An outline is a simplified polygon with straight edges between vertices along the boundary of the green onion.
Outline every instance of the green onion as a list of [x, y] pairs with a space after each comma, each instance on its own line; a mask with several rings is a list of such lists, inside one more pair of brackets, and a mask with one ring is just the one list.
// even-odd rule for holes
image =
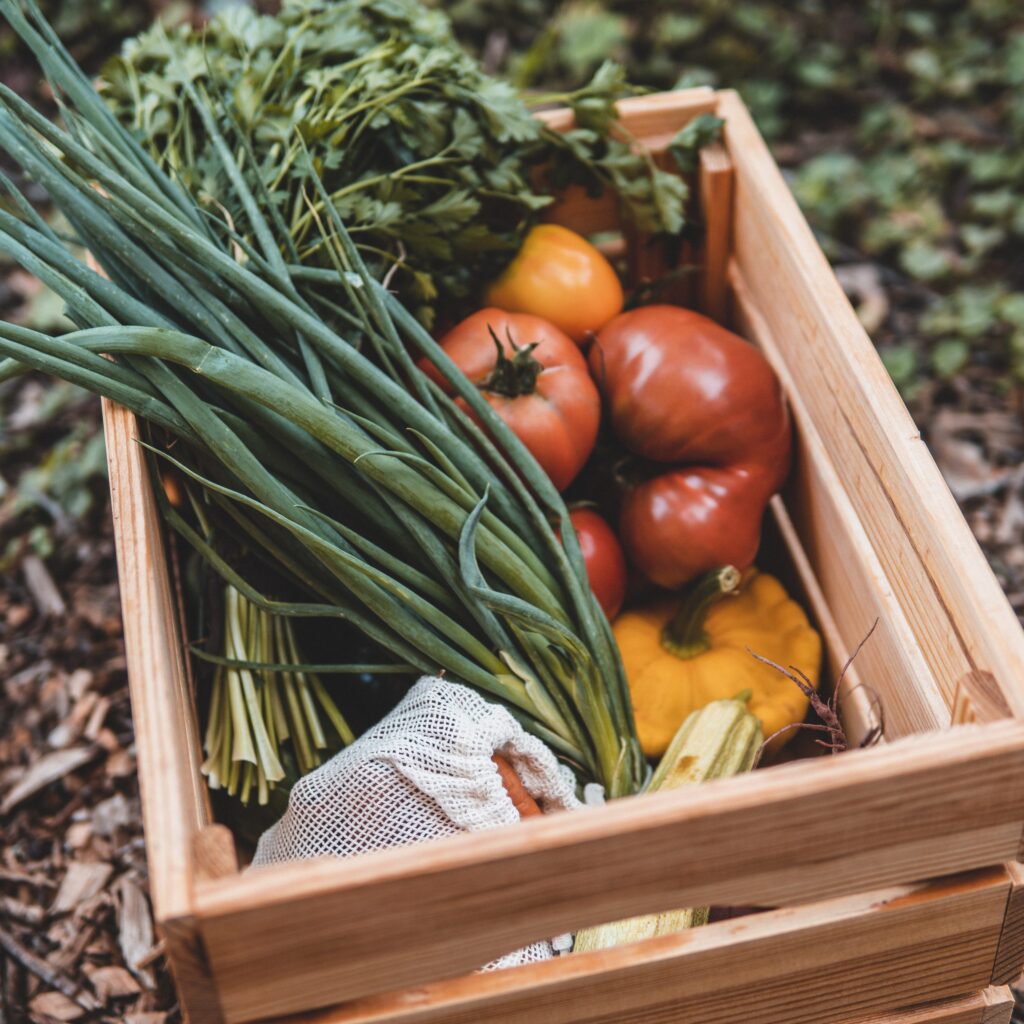
[[[310, 277], [287, 265], [243, 175], [232, 172], [230, 146], [216, 146], [233, 194], [216, 198], [245, 213], [246, 225], [223, 224], [166, 178], [108, 112], [31, 0], [0, 0], [0, 9], [34, 52], [65, 111], [66, 130], [49, 123], [8, 89], [0, 87], [0, 147], [46, 190], [107, 276], [92, 272], [19, 203], [20, 216], [0, 215], [0, 246], [64, 297], [77, 330], [55, 337], [0, 324], [0, 378], [28, 366], [66, 378], [122, 403], [169, 434], [166, 444], [154, 437], [154, 456], [172, 461], [198, 487], [201, 524], [168, 509], [167, 520], [229, 584], [229, 646], [217, 675], [207, 765], [211, 780], [262, 800], [283, 771], [274, 746], [289, 737], [301, 766], [313, 763], [323, 735], [316, 703], [340, 732], [342, 719], [324, 705], [322, 683], [299, 662], [286, 616], [315, 613], [352, 623], [409, 669], [445, 673], [502, 703], [574, 765], [582, 780], [599, 780], [613, 797], [637, 791], [645, 778], [621, 663], [607, 622], [593, 598], [564, 502], [527, 451], [410, 313], [370, 274], [306, 155], [307, 192], [319, 198], [321, 242], [333, 257], [336, 305], [352, 332], [345, 337], [320, 319]], [[418, 370], [410, 352], [429, 359], [483, 425], [483, 430]], [[212, 135], [231, 118], [218, 97], [192, 95]], [[267, 599], [252, 581], [255, 565], [272, 568], [276, 597]], [[243, 666], [289, 664], [278, 688], [265, 683], [279, 670]], [[256, 239], [258, 250], [237, 244], [238, 236]]]

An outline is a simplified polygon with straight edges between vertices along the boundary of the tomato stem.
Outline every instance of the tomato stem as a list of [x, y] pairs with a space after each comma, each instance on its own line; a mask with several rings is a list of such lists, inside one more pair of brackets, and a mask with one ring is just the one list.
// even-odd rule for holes
[[711, 607], [724, 597], [737, 593], [741, 579], [741, 573], [733, 566], [725, 566], [711, 571], [700, 578], [686, 596], [677, 612], [662, 630], [661, 645], [673, 655], [682, 659], [692, 658], [710, 649], [710, 642], [704, 629], [705, 618]]
[[512, 398], [535, 393], [537, 378], [544, 368], [542, 364], [532, 356], [533, 350], [537, 347], [537, 343], [521, 347], [517, 346], [512, 336], [510, 327], [507, 331], [508, 342], [514, 353], [513, 358], [508, 357], [493, 327], [488, 324], [488, 329], [497, 349], [497, 360], [493, 370], [481, 386], [485, 390]]

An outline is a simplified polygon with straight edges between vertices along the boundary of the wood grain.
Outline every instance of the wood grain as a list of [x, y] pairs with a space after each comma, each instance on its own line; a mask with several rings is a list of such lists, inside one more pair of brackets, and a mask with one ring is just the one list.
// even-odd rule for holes
[[[1003, 872], [992, 871], [921, 886], [901, 887], [785, 911], [763, 913], [633, 945], [500, 972], [477, 975], [339, 1006], [325, 1012], [289, 1019], [287, 1024], [501, 1024], [652, 1024], [665, 1021], [723, 1024], [755, 1019], [760, 1024], [816, 1024], [863, 1019], [917, 1003], [980, 989], [987, 983], [1009, 884]], [[977, 998], [950, 1019], [982, 1021], [983, 1001]], [[903, 1017], [905, 1023], [949, 1019], [919, 1011]]]
[[993, 984], [998, 985], [1018, 981], [1024, 966], [1024, 865], [1016, 861], [1004, 865], [1011, 883], [1011, 888], [1005, 913], [1002, 931], [991, 980]]
[[201, 749], [193, 705], [186, 679], [158, 513], [134, 415], [104, 399], [103, 412], [126, 651], [145, 830], [150, 839], [151, 894], [156, 917], [175, 916], [188, 911], [190, 903], [192, 836], [210, 820], [207, 792], [198, 769]]
[[[849, 653], [812, 566], [781, 496], [777, 495], [770, 500], [769, 510], [782, 537], [800, 583], [800, 591], [791, 594], [809, 613], [822, 638], [824, 659], [822, 691], [827, 693], [830, 686], [835, 686], [847, 663]], [[872, 703], [868, 691], [863, 687], [857, 663], [853, 663], [846, 669], [838, 702], [839, 713], [850, 747], [857, 747], [878, 724], [878, 714]], [[877, 742], [885, 742], [884, 734]]]
[[707, 315], [721, 322], [727, 322], [729, 318], [727, 269], [732, 249], [732, 234], [734, 169], [728, 151], [720, 144], [716, 143], [705, 147], [700, 153], [699, 192], [704, 224], [704, 243], [700, 284], [700, 308]]
[[[967, 995], [888, 1012], [850, 1019], [842, 1024], [1010, 1024], [1014, 1001], [1011, 990], [1006, 986], [989, 988]], [[272, 1024], [370, 1024], [410, 1024], [418, 1018], [408, 1016], [417, 1006], [420, 1010], [448, 1008], [451, 987], [460, 983], [438, 983], [428, 988], [335, 1008], [318, 1013], [278, 1019]], [[534, 1010], [533, 1016], [522, 1018], [529, 1024], [564, 1024], [564, 1018]], [[625, 1016], [611, 1017], [603, 1015], [595, 1019], [602, 1024], [632, 1024], [631, 1007]], [[674, 1014], [674, 1007], [669, 1006], [657, 1021], [678, 1024], [688, 1019]], [[487, 1010], [491, 1012], [498, 1006], [497, 1016], [480, 1018], [498, 1024], [504, 1023], [500, 995]], [[600, 973], [591, 983], [601, 988], [604, 983]], [[701, 1024], [703, 1017], [693, 1017], [693, 1024]], [[439, 1016], [446, 1023], [459, 1018]], [[457, 1003], [450, 1008], [457, 1013]], [[360, 1018], [359, 1013], [372, 1015]]]
[[195, 877], [207, 881], [230, 877], [239, 873], [239, 863], [233, 835], [226, 826], [219, 824], [206, 825], [194, 836], [193, 849]]
[[[688, 121], [701, 114], [717, 112], [719, 94], [709, 87], [696, 87], [689, 89], [628, 98], [619, 101], [616, 106], [619, 121], [626, 134], [649, 150], [661, 150], [667, 147], [666, 138], [670, 140]], [[556, 109], [536, 112], [536, 116], [555, 131], [566, 131], [574, 126], [574, 117], [570, 108], [561, 107]]]
[[211, 820], [207, 792], [199, 770], [201, 748], [192, 697], [185, 670], [160, 523], [143, 449], [138, 445], [138, 424], [133, 414], [105, 400], [102, 405], [130, 692], [153, 910], [181, 996], [183, 1011], [197, 1021], [209, 1020], [209, 977], [195, 947], [199, 939], [190, 923], [193, 879], [192, 841], [197, 832]]
[[1007, 722], [906, 739], [870, 750], [791, 764], [682, 791], [645, 795], [590, 811], [535, 819], [507, 828], [346, 860], [323, 860], [262, 869], [197, 889], [196, 915], [227, 1018], [242, 1021], [261, 1011], [283, 1013], [461, 973], [526, 942], [576, 928], [679, 905], [779, 905], [859, 891], [1013, 858], [1024, 818], [1024, 724]]
[[1024, 633], [867, 336], [860, 325], [740, 99], [731, 91], [720, 93], [720, 114], [726, 119], [725, 139], [736, 168], [734, 256], [793, 376], [793, 380], [828, 447], [835, 466], [921, 648], [951, 708], [957, 680], [968, 670], [991, 671], [1016, 715], [1024, 714]]
[[796, 431], [794, 467], [785, 491], [785, 504], [837, 628], [840, 642], [829, 646], [829, 668], [835, 678], [848, 657], [877, 621], [877, 627], [857, 658], [857, 678], [878, 695], [883, 709], [886, 736], [890, 738], [943, 728], [950, 722], [950, 709], [890, 583], [834, 466], [830, 448], [817, 426], [776, 333], [769, 326], [739, 265], [734, 262], [728, 270], [735, 324], [742, 335], [760, 347], [778, 375], [787, 396]]
[[972, 670], [960, 678], [957, 682], [952, 713], [952, 724], [994, 721], [1010, 717], [1012, 713], [994, 676], [989, 672], [978, 670]]
[[985, 1004], [982, 1016], [983, 1024], [1010, 1024], [1015, 1007], [1014, 994], [1008, 986], [992, 986], [980, 993]]
[[179, 1002], [185, 1024], [221, 1024], [224, 1020], [217, 981], [212, 974], [195, 918], [190, 915], [165, 920], [158, 926], [164, 941], [166, 953], [179, 997]]

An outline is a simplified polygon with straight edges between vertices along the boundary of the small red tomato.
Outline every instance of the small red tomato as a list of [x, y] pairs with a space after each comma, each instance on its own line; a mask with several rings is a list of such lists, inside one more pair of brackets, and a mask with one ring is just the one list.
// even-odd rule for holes
[[724, 563], [745, 569], [752, 564], [759, 548], [762, 514], [766, 499], [763, 486], [745, 467], [719, 468], [706, 466], [673, 468], [632, 488], [624, 497], [618, 526], [633, 565], [658, 585], [673, 589]]
[[624, 599], [627, 581], [627, 567], [622, 549], [616, 536], [608, 524], [599, 514], [588, 508], [579, 508], [570, 511], [570, 518], [577, 535], [591, 588], [606, 616], [611, 620], [617, 615]]
[[[471, 315], [449, 331], [439, 343], [533, 455], [560, 491], [566, 488], [587, 461], [596, 440], [600, 416], [600, 398], [581, 351], [565, 333], [540, 317], [488, 308]], [[422, 368], [446, 390], [451, 390], [432, 366], [424, 364]]]

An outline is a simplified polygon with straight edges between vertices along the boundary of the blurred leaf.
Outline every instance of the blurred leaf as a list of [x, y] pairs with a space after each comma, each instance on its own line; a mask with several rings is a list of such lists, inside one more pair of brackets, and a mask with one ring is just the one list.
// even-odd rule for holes
[[970, 349], [967, 343], [960, 339], [948, 339], [939, 343], [932, 351], [932, 363], [935, 370], [940, 377], [948, 378], [954, 376], [967, 364], [970, 353]]
[[557, 29], [560, 33], [563, 58], [573, 78], [581, 78], [590, 73], [601, 62], [616, 55], [619, 48], [626, 38], [626, 18], [606, 10], [597, 2], [571, 3], [564, 11], [558, 23]]
[[999, 314], [1004, 321], [1016, 328], [1024, 330], [1024, 292], [1017, 292], [1005, 296], [999, 304]]
[[993, 249], [1004, 241], [1006, 237], [1006, 232], [1003, 228], [996, 226], [988, 226], [969, 223], [963, 225], [960, 232], [963, 242], [973, 256], [981, 256]]
[[911, 345], [900, 345], [884, 349], [880, 353], [883, 362], [896, 386], [903, 389], [914, 380], [917, 372], [917, 354]]
[[903, 269], [912, 276], [923, 281], [933, 281], [947, 275], [952, 267], [949, 253], [923, 241], [914, 241], [905, 247], [900, 256], [900, 263]]

